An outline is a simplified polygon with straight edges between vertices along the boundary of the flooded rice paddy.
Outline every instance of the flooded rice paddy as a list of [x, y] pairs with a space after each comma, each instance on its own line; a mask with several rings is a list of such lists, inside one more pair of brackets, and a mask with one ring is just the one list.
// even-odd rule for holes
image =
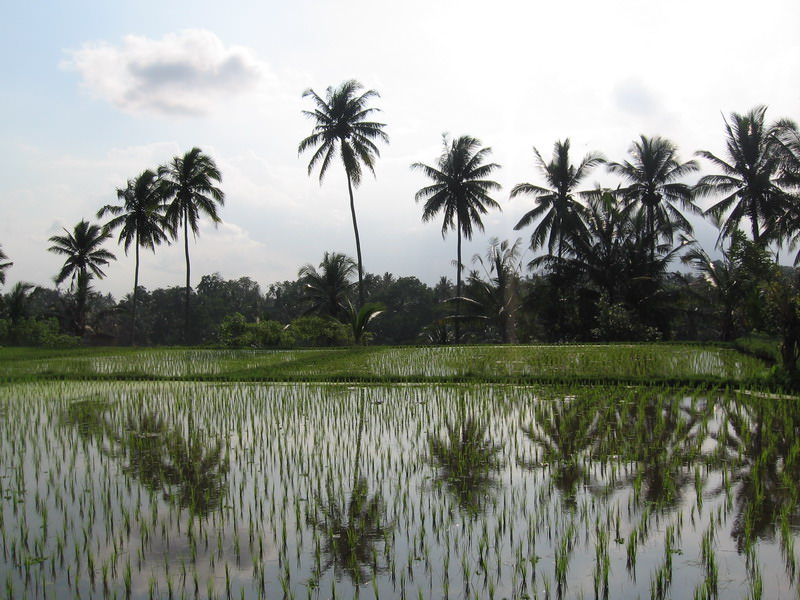
[[444, 385], [353, 386], [317, 384], [219, 384], [176, 382], [29, 382], [0, 386], [0, 594], [16, 598], [797, 598], [796, 544], [799, 526], [800, 418], [797, 401], [734, 393], [650, 388]]

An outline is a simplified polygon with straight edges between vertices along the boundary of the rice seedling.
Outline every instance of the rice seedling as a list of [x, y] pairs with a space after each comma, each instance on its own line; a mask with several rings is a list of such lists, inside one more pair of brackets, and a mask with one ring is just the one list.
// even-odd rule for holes
[[[106, 381], [89, 377], [84, 380], [21, 380], [0, 385], [0, 575], [6, 596], [169, 598], [379, 597], [685, 597], [721, 594], [724, 575], [754, 598], [797, 594], [794, 558], [797, 488], [800, 420], [794, 403], [732, 392], [663, 387], [437, 384], [392, 385], [233, 383], [174, 381]], [[455, 362], [464, 351], [459, 347], [447, 355]]]

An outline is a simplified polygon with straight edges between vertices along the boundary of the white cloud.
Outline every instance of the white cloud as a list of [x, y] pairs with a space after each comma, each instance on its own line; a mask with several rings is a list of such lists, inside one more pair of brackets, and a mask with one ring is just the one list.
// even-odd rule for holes
[[231, 99], [254, 90], [270, 78], [268, 67], [248, 49], [241, 46], [227, 46], [212, 32], [205, 30], [185, 30], [178, 33], [171, 33], [159, 40], [133, 35], [125, 36], [120, 47], [105, 42], [87, 43], [78, 50], [71, 52], [71, 59], [63, 63], [63, 67], [77, 70], [83, 78], [84, 84], [93, 95], [109, 101], [122, 110], [134, 113], [154, 113], [166, 116], [205, 114]]

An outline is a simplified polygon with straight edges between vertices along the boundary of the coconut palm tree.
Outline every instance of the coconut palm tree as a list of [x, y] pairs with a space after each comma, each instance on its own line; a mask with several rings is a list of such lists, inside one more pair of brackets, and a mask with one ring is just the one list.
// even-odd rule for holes
[[775, 141], [775, 129], [767, 127], [765, 123], [766, 106], [759, 106], [744, 114], [732, 113], [729, 120], [725, 118], [727, 161], [708, 151], [701, 150], [697, 154], [711, 162], [722, 173], [703, 176], [695, 187], [695, 193], [700, 196], [722, 195], [724, 197], [703, 212], [722, 224], [719, 239], [732, 236], [743, 219], [749, 219], [753, 241], [760, 243], [765, 234], [772, 230], [777, 220], [786, 210], [788, 196], [780, 185], [781, 156]]
[[692, 201], [693, 193], [690, 186], [680, 180], [699, 169], [697, 161], [679, 162], [676, 145], [666, 139], [658, 136], [650, 138], [641, 135], [639, 140], [634, 142], [629, 149], [631, 160], [620, 163], [612, 162], [607, 165], [608, 171], [624, 178], [628, 186], [618, 190], [618, 193], [627, 204], [637, 204], [644, 211], [647, 234], [651, 243], [651, 256], [655, 257], [655, 247], [660, 236], [672, 243], [676, 231], [692, 234], [692, 225], [675, 205], [680, 204], [681, 208], [695, 214], [702, 212]]
[[[774, 127], [775, 148], [781, 163], [779, 181], [782, 188], [789, 193], [787, 211], [777, 219], [775, 231], [775, 237], [781, 241], [788, 240], [790, 249], [796, 248], [800, 243], [800, 130], [794, 122], [787, 120], [780, 120]], [[800, 251], [795, 255], [794, 264], [800, 263]]]
[[2, 262], [7, 260], [8, 256], [4, 253], [0, 245], [0, 284], [5, 284], [6, 276], [6, 270], [10, 268], [13, 264], [13, 262]]
[[[499, 163], [485, 163], [491, 151], [490, 147], [481, 148], [481, 142], [475, 138], [465, 135], [451, 141], [445, 134], [443, 138], [443, 151], [434, 167], [419, 162], [412, 164], [412, 169], [420, 171], [434, 182], [422, 188], [415, 195], [415, 201], [424, 201], [423, 222], [431, 221], [439, 212], [443, 213], [442, 237], [450, 229], [455, 229], [457, 234], [457, 273], [456, 296], [462, 298], [462, 236], [468, 240], [472, 238], [473, 227], [484, 231], [481, 215], [486, 214], [491, 207], [500, 210], [500, 206], [488, 193], [501, 188], [500, 184], [487, 178], [500, 167]], [[459, 338], [458, 320], [456, 321], [456, 342]]]
[[343, 254], [334, 252], [325, 252], [323, 259], [319, 266], [319, 270], [309, 263], [301, 268], [298, 275], [305, 287], [305, 297], [311, 301], [311, 307], [308, 312], [315, 312], [338, 319], [346, 314], [350, 291], [352, 287], [351, 277], [356, 269], [356, 265], [351, 258]]
[[340, 154], [347, 180], [351, 214], [356, 244], [358, 271], [359, 304], [364, 305], [363, 268], [360, 240], [353, 197], [353, 188], [357, 188], [362, 179], [362, 165], [374, 173], [374, 163], [380, 153], [375, 141], [388, 143], [389, 139], [384, 130], [385, 124], [369, 120], [379, 109], [368, 106], [369, 99], [380, 96], [375, 90], [368, 90], [362, 93], [363, 85], [355, 80], [347, 80], [337, 88], [327, 87], [325, 99], [309, 88], [303, 93], [303, 97], [310, 97], [315, 105], [314, 110], [302, 112], [305, 116], [315, 121], [312, 133], [301, 141], [298, 147], [298, 154], [311, 148], [315, 149], [308, 166], [309, 175], [318, 164], [320, 184], [332, 161]]
[[126, 254], [133, 241], [135, 248], [135, 268], [131, 325], [131, 345], [135, 344], [136, 315], [140, 259], [139, 248], [143, 247], [155, 251], [155, 245], [159, 244], [167, 239], [166, 226], [163, 213], [165, 208], [159, 178], [153, 170], [145, 170], [136, 178], [128, 181], [126, 187], [117, 189], [117, 197], [121, 201], [121, 205], [106, 205], [98, 211], [97, 217], [101, 218], [109, 214], [115, 216], [105, 225], [110, 231], [120, 227], [118, 242], [123, 245]]
[[468, 284], [470, 297], [480, 315], [496, 325], [502, 343], [515, 342], [514, 318], [519, 306], [519, 275], [521, 270], [520, 251], [521, 239], [517, 239], [512, 245], [506, 240], [501, 241], [497, 238], [491, 238], [485, 258], [476, 253], [472, 260], [483, 268], [485, 280], [477, 271], [470, 275]]
[[176, 237], [179, 226], [183, 226], [186, 266], [184, 342], [188, 342], [190, 319], [190, 282], [189, 229], [196, 237], [199, 231], [198, 220], [202, 214], [208, 216], [215, 224], [221, 222], [217, 206], [224, 206], [224, 192], [215, 184], [221, 182], [221, 174], [214, 161], [196, 146], [181, 157], [175, 156], [169, 164], [159, 167], [158, 175], [161, 180], [161, 190], [165, 200], [168, 204], [165, 215], [171, 231]]
[[62, 268], [55, 279], [56, 285], [60, 284], [71, 276], [72, 280], [71, 286], [76, 286], [77, 310], [76, 327], [78, 335], [84, 335], [86, 326], [86, 304], [88, 296], [90, 279], [95, 276], [101, 279], [106, 276], [101, 267], [108, 265], [111, 260], [115, 260], [115, 256], [100, 246], [112, 236], [106, 228], [83, 220], [74, 227], [72, 232], [64, 229], [66, 235], [52, 236], [49, 240], [53, 245], [47, 250], [67, 257]]
[[511, 191], [510, 197], [514, 198], [519, 195], [529, 195], [534, 197], [536, 206], [521, 218], [513, 229], [520, 230], [535, 221], [541, 219], [531, 236], [531, 248], [534, 250], [547, 244], [548, 251], [551, 255], [555, 249], [558, 256], [562, 255], [565, 238], [580, 231], [582, 226], [579, 214], [580, 205], [575, 196], [587, 196], [589, 192], [575, 192], [576, 188], [595, 166], [605, 161], [599, 153], [588, 153], [577, 166], [571, 165], [569, 156], [570, 142], [568, 137], [563, 141], [555, 141], [551, 162], [547, 163], [534, 146], [536, 161], [549, 187], [543, 187], [529, 183], [518, 183]]

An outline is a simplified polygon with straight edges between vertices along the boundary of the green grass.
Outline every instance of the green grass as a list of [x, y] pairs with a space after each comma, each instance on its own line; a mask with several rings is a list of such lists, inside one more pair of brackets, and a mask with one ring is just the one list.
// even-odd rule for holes
[[74, 350], [45, 350], [25, 348], [0, 348], [0, 382], [36, 379], [79, 380], [143, 380], [361, 382], [367, 383], [474, 382], [509, 383], [579, 383], [685, 385], [765, 385], [770, 367], [761, 359], [726, 347], [683, 344], [610, 344], [612, 345], [387, 347], [285, 350], [239, 350], [188, 348], [85, 348]]

